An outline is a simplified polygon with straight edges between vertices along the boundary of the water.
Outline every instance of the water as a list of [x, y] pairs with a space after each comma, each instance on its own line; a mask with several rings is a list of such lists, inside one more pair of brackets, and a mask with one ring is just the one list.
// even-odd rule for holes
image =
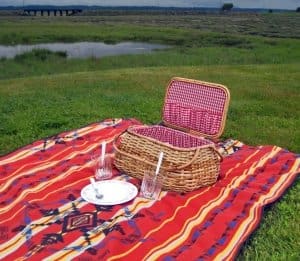
[[31, 51], [34, 49], [47, 49], [54, 52], [58, 51], [62, 51], [67, 53], [67, 58], [86, 58], [93, 57], [97, 58], [107, 56], [127, 54], [137, 54], [148, 53], [158, 49], [164, 49], [169, 47], [165, 45], [145, 43], [129, 42], [124, 42], [116, 44], [107, 44], [100, 42], [77, 42], [75, 43], [50, 43], [30, 45], [18, 45], [10, 46], [0, 45], [0, 58], [14, 58], [16, 55]]

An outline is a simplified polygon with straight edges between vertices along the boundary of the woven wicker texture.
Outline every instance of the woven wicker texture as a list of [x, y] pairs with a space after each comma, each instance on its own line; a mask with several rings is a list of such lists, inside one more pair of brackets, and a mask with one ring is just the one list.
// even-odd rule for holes
[[216, 182], [219, 173], [220, 157], [214, 147], [214, 143], [203, 138], [187, 134], [180, 131], [160, 126], [153, 126], [151, 127], [137, 127], [128, 129], [126, 133], [122, 135], [120, 142], [115, 148], [116, 152], [115, 159], [115, 164], [118, 169], [136, 178], [142, 179], [145, 171], [155, 167], [158, 159], [159, 152], [164, 151], [164, 157], [160, 173], [163, 178], [163, 189], [180, 192], [188, 192], [204, 186], [210, 185]]
[[221, 157], [215, 149], [213, 142], [200, 136], [214, 139], [219, 137], [222, 133], [224, 128], [230, 96], [228, 89], [224, 86], [217, 84], [175, 77], [171, 80], [167, 88], [163, 113], [163, 122], [165, 126], [151, 126], [131, 128], [123, 135], [119, 144], [115, 148], [116, 151], [115, 162], [116, 167], [122, 171], [136, 178], [142, 179], [145, 171], [155, 167], [158, 160], [158, 156], [161, 151], [165, 152], [160, 174], [163, 178], [163, 188], [169, 190], [180, 192], [188, 192], [204, 186], [212, 185], [218, 179]]
[[135, 133], [138, 134], [163, 142], [167, 143], [172, 146], [180, 148], [193, 148], [205, 145], [209, 145], [212, 142], [208, 140], [197, 136], [187, 134], [181, 131], [176, 130], [162, 126], [157, 125], [159, 126], [151, 126], [141, 127], [131, 130]]
[[165, 125], [175, 128], [181, 129], [187, 132], [193, 132], [199, 135], [211, 138], [217, 138], [222, 134], [225, 124], [230, 97], [229, 91], [225, 86], [217, 84], [181, 78], [173, 78], [170, 82], [166, 92], [165, 102], [163, 110], [163, 121]]

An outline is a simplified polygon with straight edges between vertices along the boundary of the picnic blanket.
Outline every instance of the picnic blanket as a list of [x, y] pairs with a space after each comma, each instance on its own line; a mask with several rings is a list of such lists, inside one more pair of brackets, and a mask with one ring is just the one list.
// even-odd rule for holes
[[[141, 123], [134, 119], [109, 119], [104, 121], [91, 124], [82, 128], [37, 141], [0, 158], [0, 259], [5, 260], [139, 260], [193, 260], [232, 259], [237, 255], [241, 246], [259, 224], [264, 206], [277, 200], [294, 181], [300, 170], [300, 156], [275, 146], [266, 146], [252, 147], [235, 140], [228, 140], [218, 144], [218, 149], [224, 155], [220, 176], [216, 184], [184, 194], [162, 191], [159, 201], [151, 201], [138, 196], [129, 202], [113, 206], [102, 206], [91, 204], [83, 200], [80, 195], [81, 189], [89, 183], [89, 178], [94, 175], [91, 165], [91, 155], [100, 155], [102, 140], [108, 141], [107, 150], [113, 154], [112, 140], [130, 126]], [[140, 181], [114, 170], [114, 179], [130, 181], [140, 189]]]

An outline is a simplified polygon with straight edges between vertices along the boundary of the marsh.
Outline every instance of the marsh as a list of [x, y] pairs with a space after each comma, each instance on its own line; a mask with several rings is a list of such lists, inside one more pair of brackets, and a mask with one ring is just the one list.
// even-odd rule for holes
[[46, 49], [55, 52], [66, 52], [67, 58], [87, 58], [91, 57], [98, 58], [106, 56], [110, 56], [126, 54], [135, 54], [148, 53], [160, 49], [165, 49], [169, 46], [158, 44], [145, 43], [139, 42], [123, 42], [115, 44], [107, 44], [103, 42], [76, 42], [74, 43], [48, 43], [29, 45], [0, 45], [0, 58], [13, 58], [17, 55], [32, 51], [34, 49]]

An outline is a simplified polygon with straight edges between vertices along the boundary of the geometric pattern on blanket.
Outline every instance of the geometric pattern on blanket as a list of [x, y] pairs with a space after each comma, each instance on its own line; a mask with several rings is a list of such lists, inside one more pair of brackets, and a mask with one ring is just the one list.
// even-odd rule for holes
[[[112, 140], [130, 126], [142, 124], [134, 119], [109, 119], [101, 122], [94, 123], [79, 129], [59, 134], [30, 144], [0, 158], [0, 255], [2, 260], [59, 260], [64, 259], [89, 260], [194, 260], [233, 259], [238, 253], [240, 248], [259, 224], [265, 206], [277, 200], [295, 180], [300, 170], [300, 156], [276, 146], [264, 146], [252, 147], [235, 140], [228, 140], [217, 144], [219, 151], [224, 156], [218, 181], [212, 186], [203, 188], [184, 194], [162, 191], [159, 201], [149, 201], [139, 196], [127, 203], [114, 206], [99, 206], [87, 203], [80, 196], [81, 189], [89, 183], [89, 179], [93, 174], [91, 157], [101, 155], [101, 142], [105, 140], [107, 144], [107, 151], [113, 154]], [[130, 181], [140, 189], [140, 181], [114, 170], [113, 179]]]

